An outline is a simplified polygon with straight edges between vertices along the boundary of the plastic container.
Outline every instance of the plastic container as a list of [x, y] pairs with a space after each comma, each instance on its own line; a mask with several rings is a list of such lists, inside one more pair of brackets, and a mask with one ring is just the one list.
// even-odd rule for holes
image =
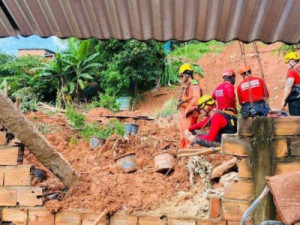
[[160, 172], [165, 173], [169, 171], [173, 170], [174, 160], [174, 155], [166, 152], [161, 152], [163, 153], [158, 153], [154, 158], [155, 164], [155, 168], [156, 172]]
[[106, 140], [102, 138], [95, 137], [91, 137], [90, 140], [90, 145], [91, 149], [95, 149], [102, 146], [105, 142]]
[[134, 135], [138, 133], [138, 128], [140, 127], [136, 124], [129, 123], [125, 123], [125, 137], [129, 135]]
[[120, 104], [120, 110], [127, 111], [129, 111], [131, 107], [131, 97], [121, 97], [117, 99], [116, 102]]
[[123, 171], [128, 172], [126, 173], [135, 172], [137, 170], [136, 165], [136, 160], [135, 153], [130, 153], [123, 155], [119, 157], [116, 159], [116, 163], [118, 166], [119, 167], [123, 169]]

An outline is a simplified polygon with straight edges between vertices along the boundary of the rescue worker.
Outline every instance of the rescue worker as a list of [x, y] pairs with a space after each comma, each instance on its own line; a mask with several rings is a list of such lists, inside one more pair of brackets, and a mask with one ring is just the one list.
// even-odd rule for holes
[[198, 129], [202, 129], [206, 127], [206, 126], [210, 126], [209, 132], [206, 134], [200, 133], [195, 136], [192, 145], [196, 143], [202, 146], [209, 147], [215, 147], [220, 145], [222, 134], [227, 133], [232, 134], [237, 132], [237, 119], [233, 112], [225, 110], [221, 111], [219, 110], [215, 110], [216, 106], [215, 101], [212, 97], [208, 95], [204, 95], [199, 99], [198, 103], [199, 111], [202, 112], [202, 111], [206, 113], [206, 117], [200, 122], [196, 124], [189, 127], [189, 131], [192, 132]]
[[287, 103], [288, 105], [290, 115], [295, 116], [300, 116], [300, 97], [299, 99], [300, 93], [300, 73], [299, 58], [300, 60], [299, 55], [295, 52], [290, 52], [285, 55], [285, 62], [289, 68], [287, 75], [286, 85], [285, 85], [283, 97], [281, 106], [283, 111], [286, 105]]
[[245, 118], [253, 116], [263, 116], [267, 114], [268, 107], [267, 106], [266, 101], [269, 97], [269, 93], [264, 81], [262, 78], [252, 75], [251, 67], [248, 65], [245, 67], [240, 67], [239, 74], [243, 77], [243, 81], [238, 85], [237, 92], [240, 105], [242, 106], [241, 111], [242, 117]]
[[217, 104], [217, 109], [223, 111], [223, 110], [230, 111], [234, 112], [236, 115], [237, 110], [236, 109], [236, 98], [234, 90], [235, 79], [236, 77], [235, 72], [232, 70], [225, 70], [222, 75], [223, 77], [224, 82], [219, 85], [214, 91], [212, 95], [212, 98], [216, 100]]
[[180, 124], [180, 140], [181, 148], [185, 148], [190, 143], [188, 139], [185, 138], [184, 132], [192, 125], [196, 123], [199, 115], [197, 109], [197, 102], [201, 95], [201, 89], [198, 81], [194, 79], [194, 69], [190, 64], [186, 63], [181, 66], [179, 70], [179, 75], [183, 83], [182, 90], [178, 101], [178, 105]]

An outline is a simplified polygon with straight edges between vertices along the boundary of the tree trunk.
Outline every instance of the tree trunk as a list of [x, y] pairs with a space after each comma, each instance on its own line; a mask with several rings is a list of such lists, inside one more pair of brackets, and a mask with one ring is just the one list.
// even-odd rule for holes
[[56, 151], [46, 139], [39, 132], [27, 119], [13, 103], [13, 102], [0, 91], [0, 124], [4, 126], [18, 138], [35, 156], [46, 167], [55, 175], [62, 180], [63, 183], [69, 188], [73, 183], [77, 181], [78, 175], [72, 168], [68, 161], [64, 159], [62, 155]]

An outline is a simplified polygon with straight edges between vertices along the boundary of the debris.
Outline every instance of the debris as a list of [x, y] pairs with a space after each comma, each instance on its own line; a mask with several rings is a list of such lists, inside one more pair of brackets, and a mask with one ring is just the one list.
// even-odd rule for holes
[[234, 158], [226, 162], [221, 165], [220, 165], [213, 169], [211, 179], [212, 180], [216, 178], [218, 178], [222, 176], [222, 175], [226, 173], [226, 171], [227, 171], [233, 167], [236, 166], [237, 160], [237, 158]]
[[179, 152], [183, 153], [176, 156], [178, 157], [184, 157], [197, 156], [211, 154], [216, 153], [222, 149], [220, 147], [216, 147], [216, 148], [197, 149], [189, 149], [183, 150], [185, 149], [180, 149]]
[[38, 102], [40, 103], [36, 106], [38, 106], [45, 109], [55, 112], [66, 113], [66, 110], [61, 109], [54, 107], [48, 105], [42, 102]]
[[165, 173], [172, 170], [174, 165], [174, 155], [167, 152], [161, 152], [154, 156], [155, 166], [156, 172], [160, 172]]
[[238, 173], [236, 172], [230, 172], [224, 175], [220, 178], [219, 183], [223, 185], [221, 186], [225, 186], [224, 187], [228, 185], [238, 181], [239, 179]]
[[99, 216], [92, 225], [97, 225], [100, 220], [105, 216], [108, 214], [108, 210], [106, 208]]
[[205, 189], [210, 188], [211, 184], [210, 181], [210, 177], [212, 170], [213, 166], [208, 162], [205, 160], [201, 158], [196, 156], [197, 157], [192, 157], [190, 158], [188, 163], [187, 166], [189, 173], [189, 180], [192, 185], [194, 185], [194, 174], [198, 174], [201, 178], [201, 180], [203, 184]]

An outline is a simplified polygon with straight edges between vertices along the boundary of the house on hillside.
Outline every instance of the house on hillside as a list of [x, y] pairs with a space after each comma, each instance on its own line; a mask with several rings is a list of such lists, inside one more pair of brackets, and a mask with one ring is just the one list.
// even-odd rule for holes
[[30, 55], [35, 56], [40, 56], [44, 57], [48, 59], [50, 59], [54, 58], [55, 52], [52, 51], [47, 49], [19, 49], [18, 52], [18, 57]]

